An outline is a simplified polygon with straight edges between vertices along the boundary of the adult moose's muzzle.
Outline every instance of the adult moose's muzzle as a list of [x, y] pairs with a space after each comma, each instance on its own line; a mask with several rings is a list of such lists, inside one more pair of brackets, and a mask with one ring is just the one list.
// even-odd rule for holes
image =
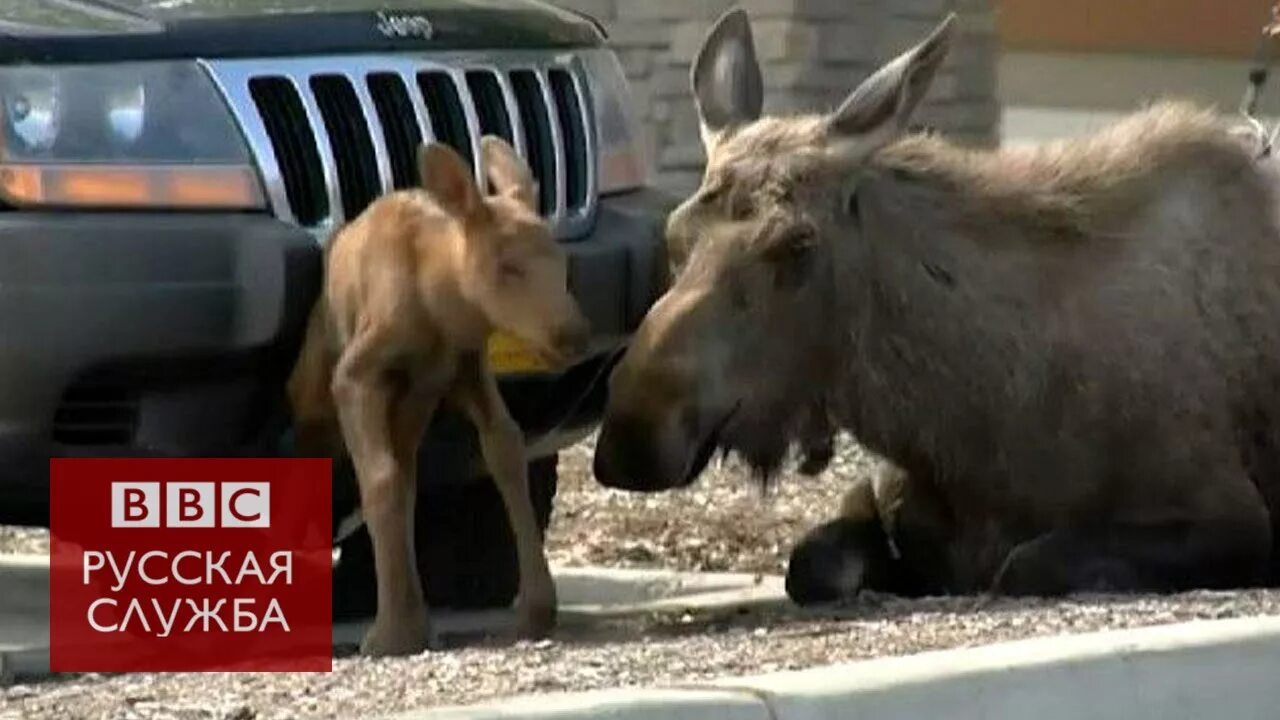
[[719, 444], [719, 434], [729, 413], [713, 411], [708, 400], [716, 395], [696, 370], [701, 366], [693, 340], [701, 334], [687, 297], [673, 292], [659, 301], [638, 330], [629, 348], [610, 375], [608, 399], [596, 446], [593, 468], [597, 480], [607, 487], [634, 491], [655, 492], [690, 485], [706, 466]]
[[693, 483], [706, 467], [719, 445], [720, 422], [702, 430], [693, 413], [681, 413], [671, 422], [656, 422], [637, 416], [609, 414], [608, 410], [598, 438], [593, 464], [593, 471], [598, 481], [611, 488], [643, 492], [656, 492], [687, 486]]

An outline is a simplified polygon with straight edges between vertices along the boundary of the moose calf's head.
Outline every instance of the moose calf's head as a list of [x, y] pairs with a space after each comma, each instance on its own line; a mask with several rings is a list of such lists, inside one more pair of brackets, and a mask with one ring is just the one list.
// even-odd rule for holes
[[717, 449], [735, 450], [766, 477], [779, 467], [805, 412], [837, 377], [836, 365], [847, 360], [849, 318], [858, 287], [868, 288], [867, 259], [876, 252], [876, 237], [890, 234], [880, 217], [894, 203], [892, 172], [875, 164], [876, 153], [900, 138], [948, 51], [955, 17], [949, 15], [927, 38], [871, 74], [833, 113], [785, 118], [761, 117], [763, 85], [746, 12], [734, 9], [718, 19], [694, 61], [691, 76], [708, 161], [700, 188], [669, 215], [667, 241], [683, 268], [669, 291], [652, 307], [610, 378], [610, 396], [596, 450], [594, 472], [603, 485], [651, 492], [686, 485], [696, 479]]
[[492, 193], [482, 193], [462, 156], [445, 144], [433, 143], [422, 146], [419, 159], [424, 185], [444, 208], [458, 220], [461, 265], [455, 278], [464, 297], [483, 313], [486, 324], [523, 339], [553, 365], [562, 365], [584, 352], [589, 338], [589, 325], [568, 288], [566, 254], [537, 210], [537, 186], [529, 167], [509, 144], [495, 136], [484, 136], [481, 141], [482, 160]]

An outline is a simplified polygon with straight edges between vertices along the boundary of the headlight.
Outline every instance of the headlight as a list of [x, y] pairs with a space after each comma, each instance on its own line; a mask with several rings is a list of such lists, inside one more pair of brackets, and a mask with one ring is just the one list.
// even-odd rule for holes
[[4, 104], [8, 126], [11, 130], [16, 146], [36, 152], [49, 150], [58, 135], [62, 108], [59, 85], [49, 75], [29, 70], [12, 72], [11, 81], [4, 95]]
[[44, 205], [123, 207], [255, 209], [266, 207], [263, 192], [246, 147], [215, 87], [199, 67], [187, 61], [96, 66], [18, 67], [0, 69], [0, 195], [10, 203], [23, 206]]
[[614, 52], [606, 48], [583, 53], [582, 57], [588, 81], [596, 122], [599, 151], [600, 193], [605, 194], [638, 188], [647, 184], [649, 179], [648, 160], [641, 127], [633, 103], [629, 86], [622, 68]]
[[140, 139], [145, 125], [146, 115], [145, 111], [146, 91], [145, 85], [129, 82], [120, 87], [114, 88], [106, 94], [105, 107], [108, 134], [111, 142], [121, 147], [130, 147]]

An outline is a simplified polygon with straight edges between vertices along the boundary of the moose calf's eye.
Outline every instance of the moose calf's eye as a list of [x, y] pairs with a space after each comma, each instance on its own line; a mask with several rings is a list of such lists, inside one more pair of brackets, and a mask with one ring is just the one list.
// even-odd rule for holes
[[502, 280], [507, 281], [521, 280], [524, 276], [524, 270], [520, 265], [512, 262], [504, 262], [499, 264], [499, 275]]

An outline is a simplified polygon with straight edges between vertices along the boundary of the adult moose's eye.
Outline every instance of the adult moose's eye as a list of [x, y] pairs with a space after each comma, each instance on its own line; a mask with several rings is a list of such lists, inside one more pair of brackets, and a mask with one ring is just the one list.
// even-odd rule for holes
[[843, 213], [852, 220], [857, 223], [861, 223], [861, 214], [859, 194], [856, 189], [851, 189], [847, 191], [843, 201]]
[[755, 199], [748, 194], [739, 192], [731, 195], [729, 199], [729, 215], [732, 220], [740, 222], [750, 219], [753, 215]]
[[841, 185], [839, 199], [840, 206], [838, 211], [841, 217], [846, 218], [856, 224], [861, 224], [862, 218], [861, 197], [860, 193], [861, 177], [855, 176], [846, 179]]
[[778, 289], [793, 289], [803, 284], [813, 264], [813, 257], [816, 246], [816, 229], [806, 223], [786, 228], [766, 252], [766, 259], [774, 269], [775, 285]]

